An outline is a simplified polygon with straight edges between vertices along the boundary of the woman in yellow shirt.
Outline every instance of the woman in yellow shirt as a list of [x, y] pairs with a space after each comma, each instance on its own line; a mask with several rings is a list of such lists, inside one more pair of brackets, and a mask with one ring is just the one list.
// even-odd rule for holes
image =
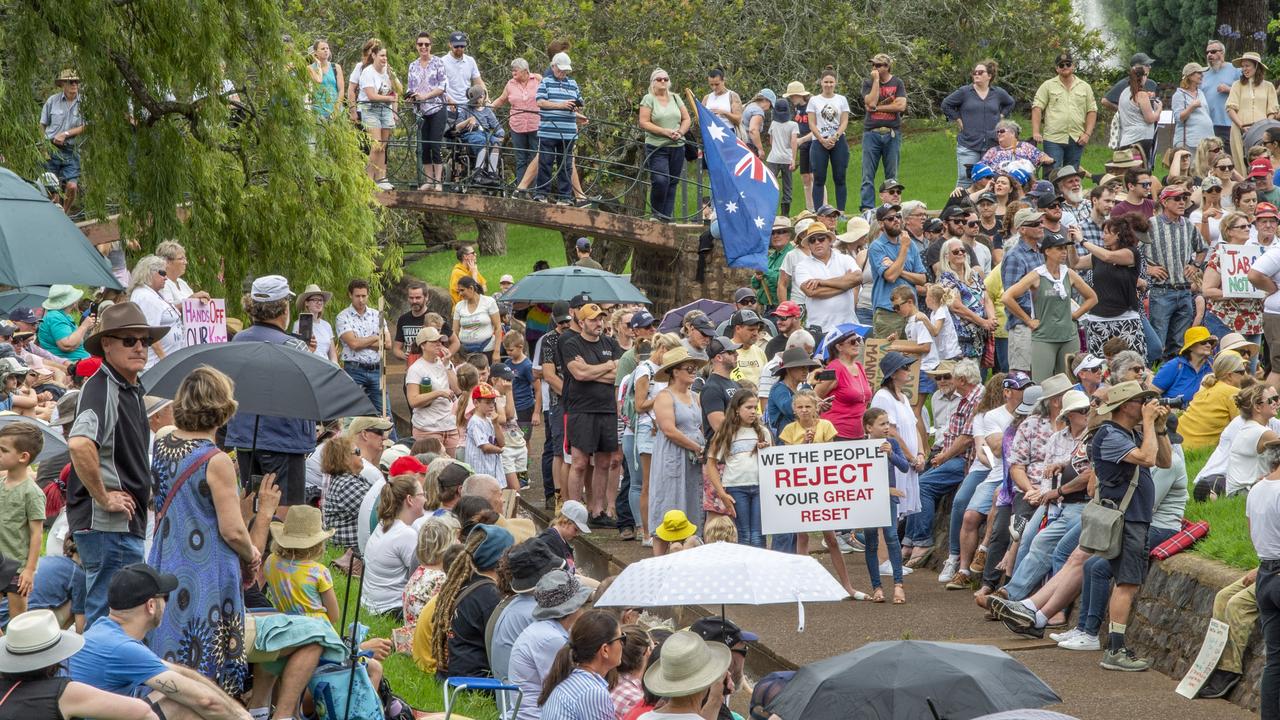
[[1232, 63], [1241, 69], [1241, 77], [1232, 84], [1225, 107], [1232, 122], [1231, 131], [1231, 151], [1236, 168], [1245, 168], [1243, 136], [1254, 123], [1280, 114], [1280, 105], [1277, 101], [1277, 93], [1273, 84], [1265, 79], [1267, 69], [1257, 52], [1246, 52]]
[[1222, 432], [1238, 412], [1235, 397], [1247, 375], [1245, 362], [1241, 356], [1233, 351], [1222, 351], [1212, 363], [1213, 374], [1205, 378], [1200, 390], [1196, 392], [1179, 421], [1179, 432], [1183, 437], [1183, 449], [1188, 450], [1216, 446]]

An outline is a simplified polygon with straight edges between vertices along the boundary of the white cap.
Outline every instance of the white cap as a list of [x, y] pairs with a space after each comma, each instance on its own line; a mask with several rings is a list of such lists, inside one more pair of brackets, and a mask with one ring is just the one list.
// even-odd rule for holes
[[564, 502], [559, 513], [569, 519], [576, 525], [579, 530], [585, 534], [589, 534], [592, 532], [588, 523], [588, 511], [585, 505], [579, 501], [569, 500]]
[[499, 284], [506, 283], [514, 283], [514, 277], [510, 274], [503, 274], [499, 280]]
[[410, 447], [397, 443], [384, 450], [379, 459], [379, 466], [384, 472], [388, 471], [393, 463], [397, 460], [401, 458], [412, 454]]
[[572, 72], [572, 68], [570, 59], [567, 53], [560, 52], [553, 56], [551, 63], [552, 66], [566, 72]]
[[1091, 354], [1087, 354], [1078, 361], [1074, 371], [1077, 372], [1084, 370], [1092, 370], [1104, 368], [1105, 362], [1103, 359]]
[[251, 297], [256, 302], [271, 302], [294, 297], [290, 289], [286, 278], [279, 275], [266, 275], [254, 280], [251, 290]]

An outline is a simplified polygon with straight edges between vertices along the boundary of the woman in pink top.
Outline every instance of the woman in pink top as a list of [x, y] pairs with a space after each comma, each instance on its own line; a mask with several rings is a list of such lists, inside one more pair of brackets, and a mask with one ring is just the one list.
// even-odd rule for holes
[[852, 323], [842, 323], [832, 330], [830, 340], [825, 343], [826, 354], [830, 359], [826, 367], [829, 372], [834, 371], [834, 378], [819, 381], [814, 390], [818, 395], [831, 401], [831, 408], [821, 416], [835, 425], [838, 440], [848, 440], [861, 439], [865, 436], [862, 419], [873, 395], [865, 370], [858, 359], [864, 337], [872, 329], [868, 326]]
[[[511, 62], [511, 77], [500, 96], [493, 101], [492, 107], [497, 108], [506, 104], [510, 105], [509, 125], [512, 146], [516, 151], [516, 175], [519, 189], [526, 189], [535, 178], [540, 112], [536, 102], [536, 96], [542, 76], [530, 72], [528, 61], [522, 58], [517, 58]], [[524, 177], [529, 170], [529, 178]]]

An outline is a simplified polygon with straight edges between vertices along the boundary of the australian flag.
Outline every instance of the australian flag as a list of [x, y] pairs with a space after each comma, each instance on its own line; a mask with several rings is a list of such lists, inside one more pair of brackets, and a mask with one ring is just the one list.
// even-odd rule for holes
[[733, 127], [696, 101], [704, 155], [709, 174], [712, 199], [721, 234], [724, 252], [730, 266], [766, 270], [770, 235], [779, 199], [779, 187], [776, 179], [763, 162], [736, 136]]

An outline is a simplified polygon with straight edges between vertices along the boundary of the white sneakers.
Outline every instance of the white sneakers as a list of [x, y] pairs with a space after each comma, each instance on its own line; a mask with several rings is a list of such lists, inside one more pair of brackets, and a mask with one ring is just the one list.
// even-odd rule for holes
[[959, 559], [950, 557], [944, 563], [942, 570], [938, 577], [938, 582], [943, 583], [950, 583], [955, 577], [959, 568]]
[[1079, 651], [1098, 651], [1102, 649], [1098, 637], [1079, 630], [1075, 627], [1066, 632], [1051, 634], [1050, 638], [1058, 641], [1058, 646], [1063, 649]]

